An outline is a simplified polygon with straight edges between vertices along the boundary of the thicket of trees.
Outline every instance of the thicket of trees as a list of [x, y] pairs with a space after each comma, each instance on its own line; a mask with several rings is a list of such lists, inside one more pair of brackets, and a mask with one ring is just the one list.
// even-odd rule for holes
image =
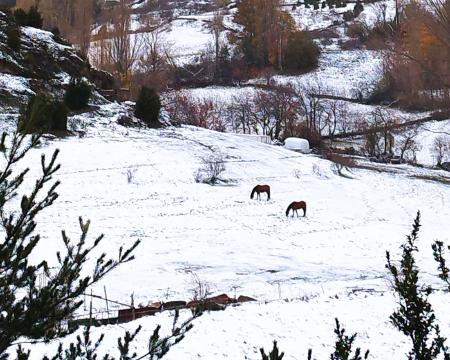
[[292, 17], [288, 12], [281, 10], [280, 0], [240, 0], [237, 5], [237, 11], [233, 21], [242, 26], [243, 30], [236, 35], [231, 35], [231, 40], [237, 44], [244, 57], [246, 63], [260, 68], [270, 66], [280, 70], [289, 70], [306, 71], [316, 66], [319, 53], [319, 49], [314, 43], [307, 32], [298, 30]]
[[40, 0], [36, 2], [35, 0], [17, 0], [17, 6], [22, 9], [26, 10], [37, 5], [37, 8], [41, 14], [43, 19], [43, 26], [47, 29], [57, 31], [64, 37], [77, 46], [83, 56], [87, 57], [91, 39], [92, 26], [99, 7], [100, 0]]
[[382, 37], [385, 43], [389, 44], [384, 66], [384, 77], [375, 96], [376, 99], [384, 98], [398, 100], [400, 105], [412, 109], [425, 109], [446, 108], [450, 107], [450, 53], [450, 0], [428, 0], [424, 3], [410, 1], [398, 10], [398, 16], [392, 21], [388, 21], [384, 18], [374, 30]]

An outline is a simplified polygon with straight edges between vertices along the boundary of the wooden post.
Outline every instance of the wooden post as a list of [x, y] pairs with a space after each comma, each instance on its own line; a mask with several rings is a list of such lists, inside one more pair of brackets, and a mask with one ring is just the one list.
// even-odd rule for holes
[[104, 286], [104, 290], [105, 298], [106, 306], [108, 317], [108, 323], [109, 325], [109, 320], [110, 316], [109, 309], [108, 299], [107, 297], [106, 286]]

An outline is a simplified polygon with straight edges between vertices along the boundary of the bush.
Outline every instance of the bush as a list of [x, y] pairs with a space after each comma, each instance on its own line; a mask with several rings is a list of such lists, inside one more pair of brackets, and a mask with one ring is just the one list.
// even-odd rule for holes
[[36, 95], [31, 98], [19, 119], [19, 131], [23, 133], [30, 133], [54, 131], [63, 131], [67, 130], [67, 109], [65, 105], [48, 95], [41, 94], [40, 95]]
[[345, 176], [342, 171], [345, 169], [345, 170], [350, 171], [350, 169], [356, 166], [356, 163], [354, 159], [350, 157], [342, 155], [337, 153], [327, 152], [324, 157], [328, 160], [332, 162], [332, 171], [341, 176]]
[[355, 17], [354, 12], [350, 10], [347, 11], [343, 13], [343, 17], [344, 21], [348, 22], [349, 21], [353, 20]]
[[352, 38], [357, 38], [362, 42], [366, 41], [368, 36], [368, 32], [366, 27], [360, 22], [356, 22], [351, 24], [347, 27], [346, 32], [347, 36], [351, 37]]
[[295, 31], [290, 34], [285, 52], [284, 62], [286, 70], [308, 71], [318, 66], [318, 60], [320, 53], [320, 49], [314, 42], [308, 32], [302, 31]]
[[41, 15], [38, 10], [37, 6], [32, 6], [29, 11], [28, 14], [28, 21], [27, 26], [29, 26], [41, 29], [43, 24], [43, 19]]
[[17, 25], [22, 26], [27, 26], [28, 16], [27, 12], [20, 8], [18, 9], [16, 9], [13, 14], [14, 16], [15, 22], [16, 20]]
[[27, 13], [25, 10], [19, 8], [14, 11], [14, 16], [16, 23], [20, 26], [28, 26], [37, 28], [41, 29], [43, 25], [43, 19], [36, 6], [32, 6]]
[[66, 91], [64, 101], [68, 108], [72, 110], [78, 110], [82, 109], [86, 107], [91, 96], [91, 89], [88, 83], [84, 79], [78, 78], [71, 78], [68, 89]]
[[204, 183], [214, 185], [223, 180], [220, 179], [220, 174], [225, 171], [225, 162], [222, 154], [218, 153], [219, 154], [213, 154], [209, 156], [202, 159], [202, 167], [196, 172], [195, 177], [195, 181], [198, 183]]
[[363, 4], [359, 1], [357, 1], [354, 7], [353, 12], [354, 16], [357, 17], [361, 14], [364, 9], [364, 8]]
[[136, 100], [135, 116], [141, 120], [145, 123], [150, 127], [155, 128], [161, 127], [161, 123], [159, 121], [159, 115], [161, 107], [161, 104], [159, 96], [155, 90], [149, 88], [145, 86], [141, 88], [137, 102]]
[[20, 37], [20, 30], [16, 28], [11, 28], [7, 30], [7, 45], [13, 50], [17, 51], [20, 47], [21, 42]]

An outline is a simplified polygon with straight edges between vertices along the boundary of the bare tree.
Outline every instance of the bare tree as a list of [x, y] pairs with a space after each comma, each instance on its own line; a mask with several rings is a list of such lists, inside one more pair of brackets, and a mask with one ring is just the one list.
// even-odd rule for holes
[[420, 145], [417, 143], [416, 138], [418, 134], [418, 130], [416, 126], [408, 129], [403, 130], [398, 136], [398, 140], [397, 142], [400, 153], [400, 161], [416, 162], [416, 154], [419, 149], [420, 151]]
[[227, 108], [227, 115], [231, 122], [232, 129], [236, 132], [240, 132], [244, 134], [249, 134], [253, 132], [259, 133], [256, 124], [257, 115], [255, 112], [255, 106], [253, 98], [245, 94], [237, 94], [232, 97], [230, 102]]
[[224, 16], [221, 11], [219, 6], [217, 6], [212, 19], [207, 25], [208, 28], [212, 34], [214, 39], [214, 65], [215, 63], [214, 72], [214, 77], [217, 78], [219, 71], [219, 64], [220, 60], [219, 56], [221, 48], [220, 39], [221, 35], [224, 30], [224, 26], [223, 22], [224, 20]]
[[79, 48], [82, 55], [87, 58], [89, 51], [91, 41], [91, 37], [93, 18], [94, 4], [94, 0], [75, 0], [74, 11], [74, 24], [73, 28], [76, 41], [75, 41]]
[[441, 166], [443, 161], [450, 151], [450, 141], [449, 137], [445, 136], [438, 136], [434, 141], [431, 150], [434, 156], [436, 164], [439, 168]]
[[306, 121], [307, 128], [311, 131], [320, 135], [321, 135], [326, 126], [325, 120], [327, 117], [326, 109], [324, 104], [324, 100], [322, 96], [325, 92], [325, 88], [319, 79], [317, 77], [314, 82], [300, 83], [297, 88], [300, 108], [303, 115]]
[[112, 29], [110, 35], [111, 41], [110, 53], [109, 55], [114, 67], [116, 73], [124, 84], [130, 85], [131, 77], [131, 73], [135, 64], [138, 59], [140, 51], [142, 47], [142, 40], [140, 34], [131, 34], [131, 14], [130, 0], [120, 0], [113, 10], [112, 17]]

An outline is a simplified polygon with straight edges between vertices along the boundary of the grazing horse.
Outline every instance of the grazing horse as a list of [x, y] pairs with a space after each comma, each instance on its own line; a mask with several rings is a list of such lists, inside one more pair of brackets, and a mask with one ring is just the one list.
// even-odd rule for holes
[[267, 193], [267, 201], [270, 200], [270, 186], [268, 185], [258, 185], [254, 187], [251, 193], [250, 199], [251, 198], [252, 200], [256, 191], [258, 201], [259, 200], [261, 200], [261, 193]]
[[288, 216], [291, 209], [292, 209], [292, 216], [294, 216], [294, 211], [297, 215], [298, 218], [298, 209], [302, 209], [304, 213], [303, 217], [304, 216], [306, 216], [306, 202], [302, 201], [297, 202], [293, 201], [288, 207], [286, 211], [286, 216]]

